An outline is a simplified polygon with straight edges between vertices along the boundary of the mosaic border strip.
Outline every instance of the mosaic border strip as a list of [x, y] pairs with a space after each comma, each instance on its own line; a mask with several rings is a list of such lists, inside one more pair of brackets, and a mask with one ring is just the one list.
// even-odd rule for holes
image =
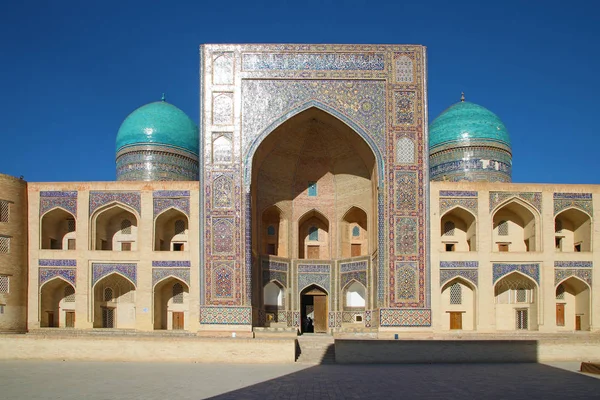
[[541, 215], [542, 211], [542, 192], [507, 192], [489, 191], [489, 209], [491, 213], [496, 206], [513, 197], [518, 198], [524, 201], [534, 207]]
[[92, 287], [100, 280], [105, 277], [113, 273], [117, 273], [122, 275], [131, 281], [137, 289], [137, 264], [133, 263], [92, 263]]
[[570, 268], [574, 269], [581, 268], [593, 268], [593, 261], [555, 261], [554, 263], [554, 267], [557, 268]]
[[592, 278], [593, 274], [592, 270], [588, 269], [555, 269], [555, 277], [554, 281], [555, 287], [560, 283], [570, 277], [576, 277], [581, 279], [586, 282], [589, 286], [591, 291], [592, 285]]
[[387, 308], [380, 308], [380, 327], [427, 327], [431, 326], [431, 309], [409, 309]]
[[493, 285], [501, 278], [510, 273], [514, 271], [520, 272], [525, 275], [531, 277], [539, 286], [540, 282], [540, 263], [516, 264], [509, 264], [495, 263], [492, 265], [493, 271]]
[[185, 197], [190, 197], [190, 191], [188, 190], [156, 190], [158, 191], [153, 191], [153, 198], [164, 198]]
[[200, 324], [231, 325], [252, 325], [252, 307], [244, 307], [234, 306], [230, 307], [224, 306], [200, 306]]
[[39, 268], [38, 275], [39, 287], [42, 288], [42, 285], [56, 277], [61, 277], [73, 285], [73, 287], [76, 287], [76, 268]]
[[440, 271], [440, 287], [444, 286], [448, 282], [453, 279], [457, 277], [461, 277], [469, 281], [475, 285], [475, 287], [478, 287], [478, 270], [470, 269], [446, 269]]
[[157, 283], [170, 276], [177, 278], [181, 280], [187, 284], [189, 290], [190, 284], [190, 269], [186, 268], [152, 268], [152, 287], [155, 287]]
[[478, 268], [480, 262], [476, 261], [440, 261], [440, 268]]
[[77, 265], [77, 260], [75, 259], [39, 259], [38, 261], [38, 265], [41, 266], [66, 267], [76, 267]]
[[39, 215], [41, 216], [47, 212], [55, 208], [61, 208], [69, 212], [75, 217], [77, 217], [77, 203], [78, 191], [40, 191], [40, 198]]
[[478, 192], [476, 191], [470, 191], [440, 190], [439, 195], [439, 197], [478, 197]]
[[190, 268], [191, 266], [191, 262], [189, 261], [152, 261], [152, 267], [185, 267]]
[[103, 206], [113, 202], [119, 202], [133, 208], [141, 216], [141, 193], [138, 191], [125, 191], [121, 192], [109, 191], [89, 191], [89, 214], [92, 215], [94, 211]]

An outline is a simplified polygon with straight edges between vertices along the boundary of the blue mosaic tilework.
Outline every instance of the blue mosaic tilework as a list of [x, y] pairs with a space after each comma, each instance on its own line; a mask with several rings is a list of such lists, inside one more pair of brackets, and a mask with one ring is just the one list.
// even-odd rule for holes
[[364, 312], [360, 311], [345, 311], [343, 312], [342, 313], [342, 322], [345, 323], [352, 323], [355, 321], [355, 317], [358, 316], [363, 316], [364, 319]]
[[191, 266], [191, 262], [189, 261], [152, 261], [152, 267], [175, 267], [190, 268]]
[[585, 212], [591, 216], [593, 216], [593, 210], [592, 193], [554, 193], [554, 215], [556, 215], [562, 211], [571, 207], [579, 209]]
[[263, 260], [262, 263], [262, 267], [264, 270], [279, 271], [287, 272], [289, 264], [284, 262], [280, 262], [271, 260]]
[[356, 271], [365, 271], [367, 268], [368, 261], [366, 260], [364, 261], [360, 261], [345, 263], [341, 263], [340, 266], [340, 272], [343, 273], [351, 272]]
[[270, 270], [263, 270], [262, 272], [263, 284], [264, 285], [274, 280], [278, 281], [280, 283], [285, 287], [287, 288], [288, 287], [287, 276], [287, 272], [276, 271]]
[[579, 278], [588, 284], [591, 289], [592, 283], [592, 270], [588, 269], [555, 269], [555, 286], [572, 276]]
[[245, 307], [207, 306], [202, 306], [200, 309], [200, 324], [207, 324], [230, 325], [248, 325], [252, 324], [252, 311], [251, 307]]
[[380, 326], [385, 327], [424, 327], [431, 326], [431, 309], [408, 309], [386, 308], [380, 308]]
[[367, 310], [364, 314], [364, 319], [365, 327], [369, 328], [370, 327], [372, 326], [372, 312], [371, 310]]
[[367, 278], [366, 271], [356, 271], [352, 272], [346, 273], [341, 274], [340, 279], [340, 286], [341, 288], [345, 288], [347, 284], [354, 280], [361, 283], [366, 289], [367, 285]]
[[398, 217], [396, 220], [396, 233], [395, 242], [397, 255], [408, 254], [415, 254], [417, 251], [417, 238], [418, 234], [417, 223], [417, 219], [412, 217]]
[[554, 263], [554, 267], [557, 268], [593, 268], [593, 262], [591, 261], [555, 261]]
[[285, 311], [278, 311], [277, 314], [278, 322], [287, 322], [287, 312]]
[[416, 211], [417, 203], [417, 173], [412, 171], [396, 171], [395, 176], [396, 196], [395, 201], [396, 211], [403, 211], [407, 212]]
[[70, 283], [76, 288], [76, 268], [39, 268], [39, 286], [40, 288], [43, 284], [56, 277], [60, 277]]
[[477, 197], [479, 192], [475, 191], [456, 191], [446, 190], [442, 190], [438, 193], [440, 197]]
[[168, 209], [173, 208], [177, 209], [183, 212], [187, 216], [189, 217], [190, 211], [190, 201], [188, 197], [180, 198], [159, 198], [153, 198], [153, 214], [154, 218], [155, 218], [164, 211]]
[[151, 150], [147, 148], [138, 150], [129, 149], [120, 151], [116, 161], [116, 171], [117, 181], [194, 181], [198, 180], [199, 172], [199, 164], [195, 156], [186, 156], [175, 150], [166, 146], [157, 146], [153, 145]]
[[490, 209], [490, 213], [498, 205], [502, 203], [510, 198], [515, 197], [523, 200], [535, 208], [538, 212], [542, 212], [542, 192], [497, 192], [491, 191], [489, 194], [490, 198], [489, 203]]
[[441, 198], [439, 201], [439, 207], [441, 216], [447, 211], [457, 206], [464, 208], [470, 211], [476, 215], [478, 211], [478, 198]]
[[366, 53], [362, 54], [358, 53], [244, 53], [242, 56], [242, 70], [247, 71], [274, 70], [313, 70], [317, 71], [334, 70], [342, 70], [347, 71], [354, 70], [383, 71], [385, 66], [385, 56], [381, 53]]
[[112, 202], [119, 202], [129, 206], [136, 210], [139, 216], [141, 213], [141, 197], [140, 192], [112, 192], [90, 191], [90, 197], [89, 214], [91, 215], [94, 211], [103, 206]]
[[330, 265], [320, 264], [299, 264], [298, 267], [298, 272], [301, 273], [329, 273], [331, 269]]
[[40, 191], [40, 205], [39, 214], [40, 216], [44, 214], [55, 207], [59, 207], [71, 213], [75, 218], [77, 215], [77, 191]]
[[190, 197], [190, 191], [186, 190], [161, 190], [157, 191], [153, 191], [153, 198], [169, 198], [186, 197]]
[[168, 277], [171, 276], [179, 279], [186, 283], [189, 288], [190, 282], [190, 269], [186, 268], [152, 268], [152, 283], [153, 287], [159, 282]]
[[73, 259], [39, 259], [38, 261], [38, 265], [40, 266], [44, 266], [63, 267], [70, 266], [75, 267], [77, 264], [77, 260]]
[[[458, 180], [475, 181], [490, 181], [511, 182], [512, 166], [513, 165], [496, 160], [502, 157], [499, 155], [490, 160], [486, 160], [485, 167], [483, 160], [478, 158], [461, 159], [445, 162], [439, 162], [436, 156], [432, 156], [430, 167], [430, 178], [432, 181], [441, 180], [449, 180], [454, 181]], [[451, 179], [454, 175], [457, 179]], [[490, 178], [495, 175], [495, 179]]]
[[378, 228], [378, 256], [377, 260], [378, 264], [377, 283], [377, 291], [378, 301], [383, 304], [385, 297], [385, 283], [386, 279], [385, 268], [384, 245], [385, 241], [385, 215], [383, 202], [384, 200], [384, 196], [381, 190], [378, 194], [378, 222], [377, 220]]
[[245, 211], [247, 216], [245, 230], [245, 240], [244, 244], [246, 253], [246, 261], [244, 273], [245, 273], [245, 298], [246, 304], [252, 304], [252, 241], [252, 232], [251, 193], [248, 191], [245, 195]]
[[342, 320], [343, 316], [342, 317], [342, 312], [329, 312], [328, 315], [328, 327], [331, 328], [341, 328], [342, 324]]
[[493, 282], [494, 284], [501, 278], [511, 272], [516, 271], [520, 272], [530, 277], [536, 281], [539, 286], [540, 280], [540, 268], [538, 263], [526, 264], [499, 264], [494, 263], [492, 266], [493, 270]]
[[447, 282], [456, 277], [460, 277], [464, 278], [472, 283], [477, 287], [478, 285], [478, 271], [472, 269], [468, 270], [462, 269], [446, 269], [440, 271], [440, 286], [442, 286]]
[[478, 268], [478, 261], [440, 261], [440, 268]]
[[327, 274], [308, 273], [298, 274], [298, 292], [300, 292], [310, 285], [315, 284], [321, 287], [327, 291], [327, 293], [331, 293], [330, 290], [330, 276]]
[[225, 175], [220, 175], [215, 178], [213, 182], [212, 199], [212, 203], [213, 207], [218, 208], [230, 208], [233, 206], [234, 196], [234, 188], [233, 178], [231, 174]]
[[213, 289], [212, 293], [215, 298], [221, 298], [232, 299], [234, 296], [234, 273], [233, 268], [229, 267], [227, 263], [220, 263], [214, 267], [212, 272], [213, 276], [212, 283], [213, 281]]
[[133, 263], [92, 263], [92, 287], [101, 279], [113, 273], [117, 273], [122, 275], [128, 279], [137, 287], [137, 264]]
[[417, 100], [417, 96], [415, 91], [398, 91], [393, 93], [394, 115], [393, 125], [397, 126], [412, 125], [415, 123], [415, 107]]
[[213, 218], [213, 234], [214, 234], [212, 246], [212, 252], [216, 254], [230, 254], [234, 252], [234, 225], [233, 218]]
[[[395, 275], [395, 286], [396, 288], [395, 297], [391, 300], [395, 302], [400, 301], [416, 302], [418, 299], [418, 291], [417, 289], [418, 285], [417, 278], [418, 274], [416, 262], [396, 262]], [[389, 283], [393, 285], [393, 281]]]

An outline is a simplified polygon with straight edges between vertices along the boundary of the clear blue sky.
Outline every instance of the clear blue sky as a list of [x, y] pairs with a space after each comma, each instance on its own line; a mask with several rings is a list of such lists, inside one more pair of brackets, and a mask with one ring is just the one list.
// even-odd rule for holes
[[137, 107], [160, 98], [165, 91], [168, 99], [198, 122], [198, 45], [204, 43], [397, 43], [422, 44], [428, 47], [429, 121], [460, 98], [460, 91], [465, 91], [468, 100], [483, 105], [500, 116], [510, 132], [513, 145], [513, 178], [514, 182], [600, 183], [599, 161], [600, 27], [600, 6], [594, 1], [496, 1], [493, 6], [484, 1], [343, 2], [321, 1], [125, 1], [24, 1], [7, 1], [0, 9], [0, 99], [1, 143], [0, 172], [23, 177], [29, 181], [109, 181], [115, 179], [114, 148], [116, 134], [122, 120]]

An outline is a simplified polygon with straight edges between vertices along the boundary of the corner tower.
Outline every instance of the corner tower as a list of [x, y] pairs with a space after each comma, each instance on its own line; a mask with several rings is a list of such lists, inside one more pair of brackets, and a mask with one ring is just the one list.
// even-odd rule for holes
[[199, 140], [198, 127], [184, 112], [175, 106], [166, 102], [163, 95], [162, 101], [147, 104], [133, 111], [122, 123], [116, 138], [116, 173], [118, 181], [189, 181], [198, 180], [198, 146]]
[[468, 181], [511, 182], [512, 164], [512, 155], [510, 139], [506, 127], [496, 115], [484, 107], [465, 101], [464, 92], [461, 97], [461, 101], [451, 106], [436, 118], [431, 125], [429, 135], [430, 177], [431, 181]]

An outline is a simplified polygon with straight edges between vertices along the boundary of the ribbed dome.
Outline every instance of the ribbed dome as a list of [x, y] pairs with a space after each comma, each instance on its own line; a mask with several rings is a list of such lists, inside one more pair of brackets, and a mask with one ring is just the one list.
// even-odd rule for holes
[[160, 145], [187, 151], [197, 155], [199, 150], [199, 131], [195, 123], [180, 109], [164, 101], [160, 101], [147, 104], [135, 110], [124, 120], [119, 129], [116, 140], [116, 152], [126, 147], [136, 145]]
[[505, 126], [497, 116], [486, 108], [470, 102], [463, 101], [453, 105], [447, 109], [434, 120], [430, 126], [429, 133], [429, 143], [430, 151], [435, 149], [438, 146], [442, 146], [454, 144], [457, 146], [468, 146], [476, 143], [491, 145], [498, 144], [502, 147], [506, 147], [510, 149], [510, 138]]

